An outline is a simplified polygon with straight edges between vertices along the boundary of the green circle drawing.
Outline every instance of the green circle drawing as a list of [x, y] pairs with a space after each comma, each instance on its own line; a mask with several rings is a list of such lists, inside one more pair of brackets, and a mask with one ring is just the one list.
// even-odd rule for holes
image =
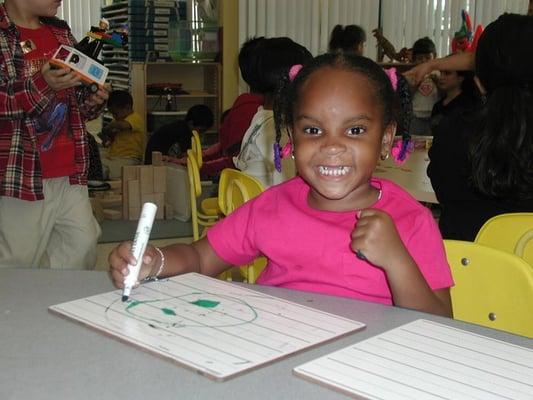
[[205, 292], [194, 292], [183, 295], [165, 298], [149, 300], [138, 300], [132, 299], [126, 303], [121, 303], [119, 298], [106, 309], [106, 318], [109, 319], [109, 311], [124, 313], [138, 321], [144, 322], [153, 328], [177, 328], [194, 327], [219, 328], [239, 326], [251, 323], [258, 318], [257, 311], [250, 305], [241, 299], [225, 295]]

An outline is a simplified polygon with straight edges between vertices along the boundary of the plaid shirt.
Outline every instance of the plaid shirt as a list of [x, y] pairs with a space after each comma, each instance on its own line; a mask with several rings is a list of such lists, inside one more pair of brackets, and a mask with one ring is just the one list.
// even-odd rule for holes
[[[32, 74], [24, 60], [19, 33], [16, 27], [9, 19], [4, 4], [0, 4], [0, 196], [7, 196], [32, 201], [44, 199], [43, 186], [36, 132], [36, 119], [46, 108], [55, 95], [40, 73]], [[77, 104], [76, 89], [68, 89], [69, 109], [68, 130], [73, 139], [75, 148], [75, 173], [69, 177], [71, 184], [87, 185], [88, 158], [88, 147], [84, 119], [91, 119], [96, 117], [103, 107], [91, 109], [84, 104]], [[73, 45], [75, 41], [66, 22], [55, 18], [41, 18], [42, 22], [48, 25], [60, 44]]]

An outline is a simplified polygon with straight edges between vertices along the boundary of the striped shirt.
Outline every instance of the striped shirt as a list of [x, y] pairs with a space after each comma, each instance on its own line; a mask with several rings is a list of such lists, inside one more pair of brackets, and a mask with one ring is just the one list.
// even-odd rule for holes
[[[25, 60], [20, 44], [20, 35], [14, 23], [9, 19], [4, 4], [0, 4], [0, 195], [32, 201], [44, 199], [43, 186], [36, 132], [37, 117], [45, 110], [56, 94], [47, 84], [40, 72], [33, 74]], [[84, 120], [95, 118], [103, 107], [101, 106], [91, 109], [83, 103], [79, 104], [76, 96], [78, 89], [70, 88], [68, 98], [69, 116], [67, 121], [69, 132], [74, 142], [75, 172], [69, 178], [71, 184], [87, 185], [88, 159], [88, 146]], [[60, 44], [72, 45], [76, 42], [66, 22], [55, 18], [41, 18], [42, 22], [48, 25]]]

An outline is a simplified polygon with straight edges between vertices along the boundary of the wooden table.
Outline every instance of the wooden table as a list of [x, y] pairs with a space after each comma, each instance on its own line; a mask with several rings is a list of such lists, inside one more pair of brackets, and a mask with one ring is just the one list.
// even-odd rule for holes
[[403, 188], [408, 192], [416, 199], [421, 202], [438, 204], [438, 203], [429, 178], [426, 172], [429, 161], [427, 148], [415, 149], [406, 162], [402, 165], [397, 165], [390, 156], [387, 160], [380, 161], [373, 175], [377, 177], [384, 178], [394, 182]]

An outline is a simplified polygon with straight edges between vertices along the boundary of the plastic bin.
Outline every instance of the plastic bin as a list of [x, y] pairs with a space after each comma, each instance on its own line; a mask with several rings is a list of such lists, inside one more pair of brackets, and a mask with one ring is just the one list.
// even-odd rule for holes
[[189, 61], [193, 60], [206, 61], [214, 61], [219, 53], [219, 28], [216, 24], [197, 21], [181, 21], [172, 23], [169, 29], [169, 55], [175, 61]]

